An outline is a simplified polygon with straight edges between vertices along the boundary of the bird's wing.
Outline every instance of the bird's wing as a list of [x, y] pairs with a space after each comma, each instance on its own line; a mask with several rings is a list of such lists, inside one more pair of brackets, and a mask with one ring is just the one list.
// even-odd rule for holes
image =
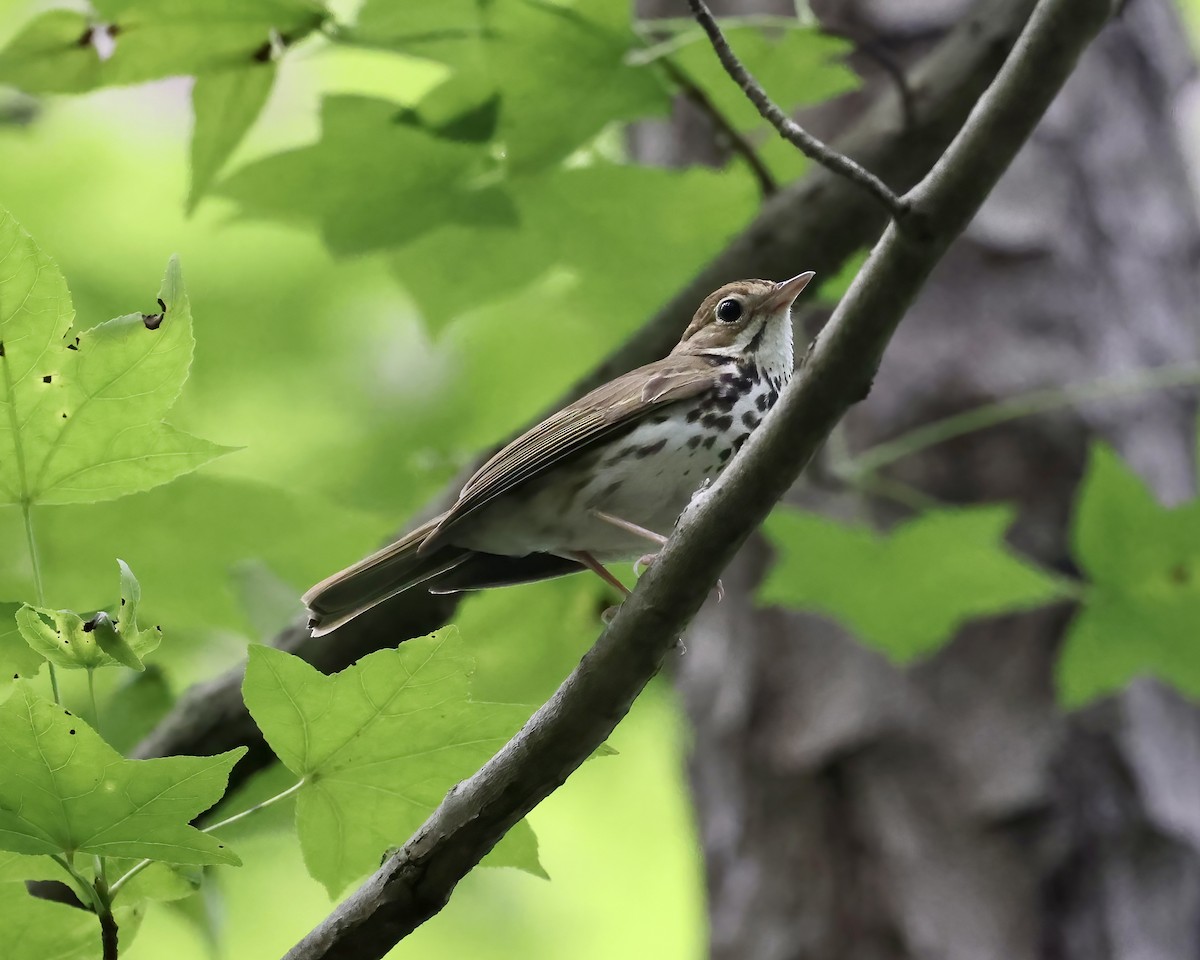
[[422, 553], [443, 542], [454, 526], [498, 497], [542, 475], [564, 461], [629, 428], [668, 404], [698, 395], [717, 384], [720, 374], [710, 359], [686, 355], [675, 355], [659, 360], [621, 376], [593, 390], [524, 433], [495, 454], [466, 482], [456, 501], [421, 546]]

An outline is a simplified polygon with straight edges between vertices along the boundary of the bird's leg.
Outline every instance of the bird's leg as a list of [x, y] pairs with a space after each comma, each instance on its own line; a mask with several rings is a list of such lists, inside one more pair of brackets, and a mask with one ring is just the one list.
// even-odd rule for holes
[[619, 590], [625, 597], [629, 596], [631, 592], [628, 588], [589, 553], [582, 551], [575, 551], [570, 554], [571, 557], [599, 576], [607, 583]]
[[[631, 591], [593, 556], [589, 553], [582, 551], [576, 551], [569, 554], [572, 558], [583, 564], [586, 568], [595, 573], [607, 583], [615, 587], [626, 597], [630, 596]], [[601, 619], [606, 625], [611, 621], [619, 606], [613, 606], [605, 609], [601, 615]]]
[[[594, 509], [589, 512], [599, 519], [657, 544], [660, 548], [668, 542], [666, 537], [632, 522], [612, 515], [599, 510]], [[657, 552], [643, 555], [634, 564], [635, 575], [640, 576], [644, 569], [648, 568], [658, 556]], [[722, 582], [718, 579], [715, 587], [718, 603], [724, 598], [724, 590]]]
[[661, 547], [667, 542], [667, 537], [650, 530], [632, 522], [612, 515], [599, 510], [594, 509], [590, 511], [597, 518], [654, 543]]

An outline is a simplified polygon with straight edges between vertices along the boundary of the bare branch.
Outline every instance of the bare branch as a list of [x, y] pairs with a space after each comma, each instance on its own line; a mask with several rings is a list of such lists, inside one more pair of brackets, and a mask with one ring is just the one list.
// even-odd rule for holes
[[777, 193], [778, 184], [750, 142], [733, 125], [700, 87], [667, 55], [660, 59], [664, 70], [679, 87], [685, 97], [707, 116], [734, 153], [742, 157], [750, 168], [758, 183], [761, 195], [765, 198]]
[[[669, 352], [698, 303], [723, 283], [749, 276], [788, 277], [803, 266], [824, 275], [835, 273], [846, 258], [877, 238], [887, 219], [879, 205], [855, 185], [817, 165], [801, 179], [785, 187], [767, 203], [750, 226], [686, 285], [630, 340], [600, 364], [549, 412], [606, 380]], [[897, 100], [886, 91], [838, 143], [839, 149], [886, 173], [894, 183], [912, 185], [935, 163], [999, 68], [1032, 10], [1035, 0], [993, 0], [972, 10], [937, 48], [910, 72], [909, 85], [921, 106], [912, 130], [897, 131]], [[219, 676], [189, 689], [153, 732], [138, 745], [134, 756], [211, 755], [244, 744], [251, 750], [231, 773], [232, 788], [275, 760], [240, 697], [244, 663]], [[301, 621], [284, 630], [272, 642], [326, 672], [337, 671], [369, 653], [442, 627], [453, 615], [458, 597], [410, 591], [368, 612], [337, 631], [320, 638], [311, 637]], [[451, 500], [474, 465], [446, 487], [443, 500]]]
[[1041, 0], [1007, 62], [943, 157], [906, 198], [921, 219], [918, 234], [890, 225], [814, 346], [802, 370], [717, 484], [694, 501], [661, 554], [593, 647], [552, 698], [477, 774], [455, 787], [416, 834], [359, 889], [287, 955], [288, 960], [344, 960], [382, 957], [393, 945], [442, 908], [456, 885], [515, 823], [558, 786], [605, 740], [693, 618], [724, 566], [788, 488], [846, 410], [866, 395], [884, 348], [934, 265], [981, 205], [1065, 81], [1082, 51], [1112, 13], [1112, 0]]
[[733, 51], [704, 0], [688, 0], [696, 19], [708, 36], [716, 54], [728, 74], [758, 110], [761, 116], [771, 124], [782, 137], [794, 145], [805, 155], [837, 174], [857, 184], [877, 199], [885, 208], [896, 223], [903, 223], [907, 210], [906, 204], [880, 179], [858, 163], [824, 143], [807, 132], [772, 101], [767, 93], [744, 66]]

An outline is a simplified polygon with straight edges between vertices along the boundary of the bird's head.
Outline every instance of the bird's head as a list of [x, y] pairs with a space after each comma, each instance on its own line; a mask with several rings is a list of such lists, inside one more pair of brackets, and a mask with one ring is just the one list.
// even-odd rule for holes
[[793, 303], [815, 274], [807, 272], [782, 282], [753, 279], [739, 281], [724, 285], [704, 300], [673, 353], [685, 353], [751, 360], [768, 369], [784, 368], [790, 375], [792, 363], [792, 334], [790, 312]]

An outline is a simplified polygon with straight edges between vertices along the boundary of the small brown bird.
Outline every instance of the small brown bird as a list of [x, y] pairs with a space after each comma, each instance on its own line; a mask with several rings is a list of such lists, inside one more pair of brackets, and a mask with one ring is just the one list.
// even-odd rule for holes
[[314, 635], [322, 636], [390, 597], [419, 586], [437, 594], [527, 582], [589, 569], [623, 592], [629, 592], [602, 564], [638, 558], [651, 542], [659, 546], [697, 490], [722, 470], [772, 406], [794, 370], [790, 307], [813, 275], [810, 271], [783, 282], [747, 280], [725, 285], [705, 299], [669, 356], [631, 371], [589, 392], [508, 444], [467, 480], [452, 508], [392, 544], [314, 586], [304, 595]]

